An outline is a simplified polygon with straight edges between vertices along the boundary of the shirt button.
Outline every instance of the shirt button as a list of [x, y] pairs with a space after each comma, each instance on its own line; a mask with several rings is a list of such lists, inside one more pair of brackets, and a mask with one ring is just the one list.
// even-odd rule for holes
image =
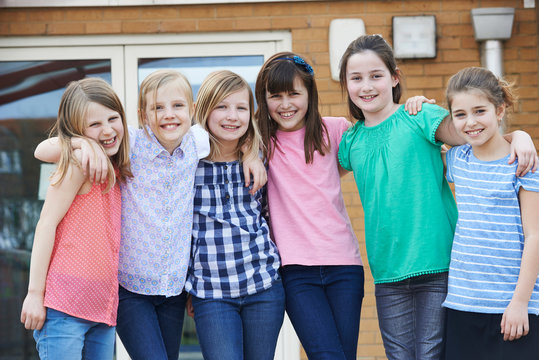
[[225, 184], [228, 184], [229, 182], [229, 180], [225, 180]]
[[228, 168], [227, 164], [226, 166], [225, 164], [224, 169], [227, 170]]
[[226, 194], [225, 198], [228, 199], [230, 199], [230, 195], [228, 194]]

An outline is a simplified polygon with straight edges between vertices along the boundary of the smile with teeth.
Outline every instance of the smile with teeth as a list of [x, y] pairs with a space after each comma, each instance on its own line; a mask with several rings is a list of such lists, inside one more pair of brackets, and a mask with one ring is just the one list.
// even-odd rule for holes
[[278, 114], [283, 118], [289, 118], [294, 116], [296, 112], [294, 111], [291, 111], [287, 112], [282, 112]]
[[231, 125], [223, 125], [221, 126], [225, 129], [230, 129], [234, 130], [238, 128], [239, 128], [239, 126]]
[[466, 131], [466, 134], [472, 136], [476, 135], [482, 132], [484, 130], [482, 129], [476, 129], [478, 130], [474, 130]]
[[160, 126], [161, 128], [166, 129], [174, 129], [180, 125], [178, 124], [170, 123], [172, 124], [164, 124]]
[[359, 96], [364, 100], [370, 100], [376, 97], [376, 95], [369, 95], [365, 96]]
[[108, 140], [102, 140], [101, 142], [104, 146], [108, 146], [114, 143], [115, 143], [116, 139], [116, 137], [114, 137]]

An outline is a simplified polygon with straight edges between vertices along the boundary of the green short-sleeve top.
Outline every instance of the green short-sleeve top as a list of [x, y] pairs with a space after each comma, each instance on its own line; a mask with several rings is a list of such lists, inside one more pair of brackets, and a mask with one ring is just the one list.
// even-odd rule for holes
[[424, 274], [443, 272], [448, 270], [452, 242], [457, 216], [456, 204], [444, 175], [440, 149], [442, 143], [435, 140], [436, 129], [448, 114], [447, 110], [435, 105], [423, 104], [423, 110], [416, 115], [409, 115], [402, 106], [386, 120], [374, 127], [366, 127], [363, 121], [359, 121], [343, 135], [339, 150], [339, 161], [344, 168], [353, 172], [365, 214], [365, 235], [368, 259], [375, 283], [395, 282]]

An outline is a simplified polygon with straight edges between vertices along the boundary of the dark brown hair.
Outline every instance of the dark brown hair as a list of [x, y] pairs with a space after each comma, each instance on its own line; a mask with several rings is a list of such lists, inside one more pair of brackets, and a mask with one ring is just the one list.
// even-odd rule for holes
[[294, 57], [301, 58], [296, 54], [289, 52], [280, 52], [269, 58], [264, 64], [258, 75], [255, 90], [255, 94], [258, 107], [255, 116], [258, 123], [262, 139], [265, 146], [264, 155], [270, 160], [277, 145], [276, 133], [278, 126], [277, 122], [270, 116], [266, 100], [266, 93], [274, 94], [284, 92], [290, 92], [294, 90], [294, 81], [297, 77], [301, 80], [308, 92], [308, 108], [305, 117], [305, 127], [304, 150], [306, 163], [312, 163], [314, 152], [318, 151], [322, 156], [330, 149], [330, 143], [327, 128], [323, 122], [319, 110], [319, 101], [317, 88], [314, 75], [309, 71], [310, 67], [306, 62], [302, 64], [294, 61]]
[[[341, 58], [340, 65], [340, 71], [339, 76], [342, 92], [347, 91], [347, 76], [346, 78], [348, 61], [353, 55], [367, 51], [372, 51], [380, 58], [387, 68], [392, 76], [396, 77], [399, 81], [397, 85], [392, 88], [393, 103], [398, 104], [402, 95], [400, 70], [398, 70], [392, 48], [390, 46], [381, 35], [364, 35], [351, 42]], [[360, 108], [356, 106], [348, 94], [347, 101], [350, 114], [355, 120], [364, 120], [365, 118], [363, 113]]]

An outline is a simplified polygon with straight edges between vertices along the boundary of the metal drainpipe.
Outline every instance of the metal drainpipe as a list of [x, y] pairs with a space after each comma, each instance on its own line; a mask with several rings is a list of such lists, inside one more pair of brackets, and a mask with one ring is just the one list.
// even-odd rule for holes
[[472, 20], [474, 31], [476, 41], [480, 42], [481, 58], [481, 65], [487, 68], [499, 77], [503, 77], [503, 46], [502, 41], [510, 38], [511, 36], [515, 8], [477, 8], [471, 10]]
[[503, 48], [501, 40], [487, 40], [481, 42], [480, 46], [481, 52], [481, 63], [483, 67], [487, 68], [499, 77], [503, 77]]

